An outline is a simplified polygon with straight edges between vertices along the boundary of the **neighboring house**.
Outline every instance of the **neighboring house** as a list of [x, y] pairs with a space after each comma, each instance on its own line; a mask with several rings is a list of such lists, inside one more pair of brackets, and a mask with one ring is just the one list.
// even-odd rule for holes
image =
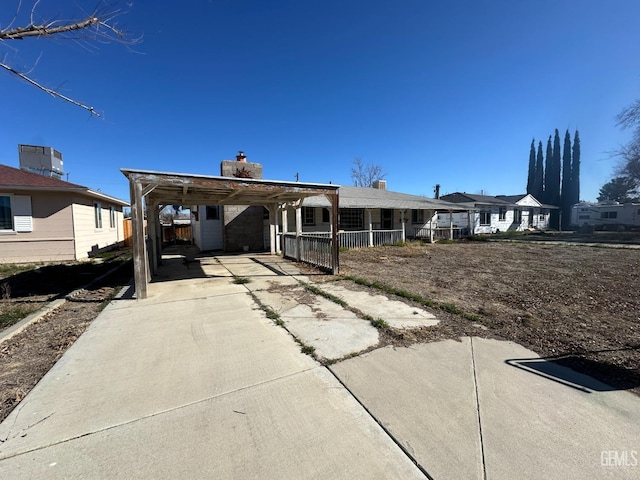
[[92, 254], [120, 243], [124, 240], [122, 208], [129, 203], [79, 185], [0, 164], [0, 262], [19, 263], [45, 261], [63, 261], [84, 259]]
[[[446, 201], [386, 190], [386, 181], [375, 182], [373, 188], [343, 186], [339, 188], [339, 205], [340, 209], [339, 228], [342, 232], [371, 230], [376, 231], [404, 230], [406, 238], [428, 237], [430, 228], [436, 229], [435, 219], [438, 212], [466, 212], [466, 206], [457, 205]], [[325, 197], [310, 197], [303, 200], [302, 219], [303, 232], [328, 232], [330, 227], [329, 204]], [[288, 231], [296, 230], [289, 214]]]
[[468, 227], [473, 234], [492, 233], [511, 231], [523, 231], [527, 229], [535, 229], [544, 230], [549, 228], [550, 212], [559, 207], [543, 204], [530, 194], [525, 194], [508, 196], [504, 195], [494, 196], [472, 194], [458, 192], [444, 195], [440, 199], [466, 207], [468, 211], [464, 213], [438, 214], [438, 227], [444, 227], [451, 224], [455, 227]]

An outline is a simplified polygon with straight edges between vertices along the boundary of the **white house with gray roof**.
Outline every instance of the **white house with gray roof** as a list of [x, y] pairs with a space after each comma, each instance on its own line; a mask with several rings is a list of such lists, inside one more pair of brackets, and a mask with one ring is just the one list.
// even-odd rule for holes
[[[339, 228], [341, 232], [372, 232], [372, 236], [390, 235], [394, 231], [398, 242], [410, 238], [432, 238], [439, 235], [447, 238], [466, 233], [461, 231], [451, 232], [448, 225], [442, 228], [447, 232], [437, 232], [436, 217], [439, 212], [464, 214], [468, 207], [441, 200], [385, 190], [386, 184], [379, 182], [375, 188], [368, 188], [349, 186], [339, 186]], [[315, 196], [305, 198], [302, 204], [302, 224], [304, 233], [321, 232], [328, 232], [330, 227], [329, 204], [325, 197]], [[295, 226], [289, 215], [289, 232]]]
[[559, 207], [543, 204], [530, 194], [489, 196], [457, 192], [451, 194], [443, 195], [441, 199], [466, 207], [467, 213], [437, 214], [437, 226], [442, 227], [453, 224], [454, 228], [465, 226], [474, 234], [496, 233], [510, 231], [523, 231], [529, 229], [535, 229], [544, 230], [549, 228], [550, 212]]

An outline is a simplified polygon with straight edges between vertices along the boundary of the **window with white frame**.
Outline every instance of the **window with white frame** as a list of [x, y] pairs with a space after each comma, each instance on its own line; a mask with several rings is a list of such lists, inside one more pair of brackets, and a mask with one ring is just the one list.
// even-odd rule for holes
[[482, 226], [486, 226], [491, 225], [491, 212], [489, 211], [480, 211], [479, 215], [480, 217], [480, 225]]
[[505, 207], [499, 207], [499, 221], [504, 221], [506, 220], [506, 216], [507, 208]]
[[116, 227], [116, 212], [115, 207], [111, 206], [110, 209], [109, 214], [110, 212], [109, 219], [110, 228], [112, 228], [112, 229]]
[[412, 224], [424, 224], [424, 211], [422, 210], [412, 210]]
[[4, 195], [0, 195], [0, 230], [13, 230], [13, 219], [11, 205], [11, 197]]
[[346, 208], [344, 209], [340, 209], [340, 229], [345, 230], [364, 230], [364, 209], [350, 208]]
[[617, 218], [617, 211], [611, 211], [607, 212], [601, 212], [601, 219], [613, 219]]
[[546, 209], [542, 209], [540, 212], [539, 219], [539, 221], [544, 221], [545, 219], [545, 217], [548, 212]]
[[94, 212], [95, 228], [97, 229], [101, 229], [102, 227], [102, 207], [101, 203], [96, 202], [95, 204], [94, 202]]
[[303, 225], [315, 225], [315, 208], [313, 207], [303, 207]]

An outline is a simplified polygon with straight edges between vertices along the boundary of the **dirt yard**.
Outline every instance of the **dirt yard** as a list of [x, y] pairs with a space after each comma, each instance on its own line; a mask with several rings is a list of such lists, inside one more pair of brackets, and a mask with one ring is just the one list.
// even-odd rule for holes
[[[511, 340], [529, 348], [544, 357], [549, 357], [576, 370], [592, 375], [614, 386], [640, 394], [640, 249], [602, 248], [578, 245], [501, 242], [462, 242], [449, 244], [414, 245], [355, 250], [340, 253], [341, 274], [357, 277], [419, 295], [436, 303], [456, 306], [468, 315], [439, 315], [445, 319], [435, 331], [416, 336], [417, 341], [456, 337], [470, 332]], [[477, 322], [468, 319], [471, 314], [480, 318]]]
[[116, 267], [120, 267], [116, 273], [84, 289], [77, 290], [63, 305], [16, 335], [0, 344], [0, 422], [6, 417], [85, 330], [106, 304], [121, 287], [129, 282], [132, 274], [129, 253], [123, 256], [115, 257], [101, 263], [79, 263], [63, 265], [51, 265], [16, 273], [0, 280], [0, 287], [3, 292], [0, 299], [0, 312], [8, 324], [16, 322], [11, 312], [26, 313], [36, 310], [54, 299], [63, 297]]

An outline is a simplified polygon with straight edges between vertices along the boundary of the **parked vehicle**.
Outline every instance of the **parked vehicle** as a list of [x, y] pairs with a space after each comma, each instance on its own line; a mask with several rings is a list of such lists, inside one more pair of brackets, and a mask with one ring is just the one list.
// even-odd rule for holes
[[579, 228], [590, 227], [596, 230], [620, 231], [635, 230], [640, 230], [640, 203], [631, 203], [621, 204], [617, 202], [604, 202], [596, 203], [582, 202], [572, 206], [571, 215], [571, 223], [574, 227]]

